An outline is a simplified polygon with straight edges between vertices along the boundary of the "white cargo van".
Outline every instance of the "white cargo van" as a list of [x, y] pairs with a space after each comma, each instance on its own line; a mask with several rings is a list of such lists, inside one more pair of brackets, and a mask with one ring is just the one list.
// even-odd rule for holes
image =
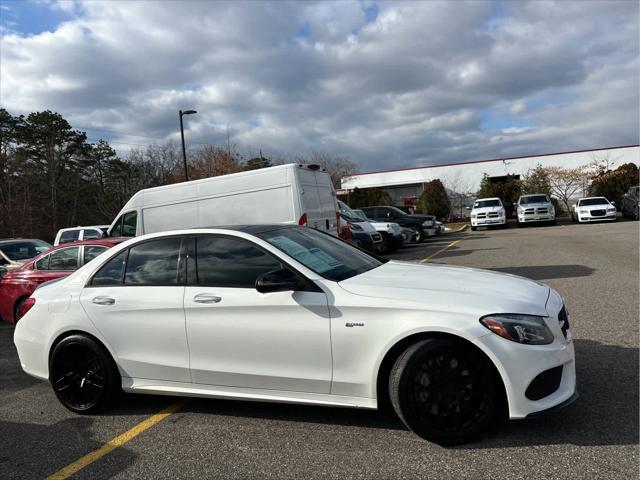
[[325, 170], [316, 165], [289, 164], [141, 190], [130, 198], [109, 228], [108, 235], [113, 237], [122, 236], [133, 236], [170, 230], [230, 225], [280, 223], [305, 225], [337, 235], [338, 222], [336, 194], [329, 176]]

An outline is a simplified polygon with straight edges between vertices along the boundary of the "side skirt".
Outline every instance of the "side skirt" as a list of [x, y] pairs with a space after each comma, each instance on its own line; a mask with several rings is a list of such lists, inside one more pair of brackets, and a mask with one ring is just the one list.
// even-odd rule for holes
[[122, 388], [125, 392], [132, 393], [164, 395], [173, 395], [177, 396], [242, 400], [249, 401], [285, 403], [371, 409], [377, 409], [377, 400], [373, 398], [354, 397], [326, 394], [258, 389], [212, 385], [184, 383], [158, 380], [141, 379], [126, 377], [122, 377]]

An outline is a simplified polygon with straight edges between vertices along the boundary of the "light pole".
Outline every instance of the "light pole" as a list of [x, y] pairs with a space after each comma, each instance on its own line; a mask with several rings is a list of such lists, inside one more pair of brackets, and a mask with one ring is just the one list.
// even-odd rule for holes
[[179, 112], [180, 122], [180, 126], [182, 145], [183, 159], [184, 169], [185, 181], [189, 180], [188, 176], [187, 165], [186, 152], [184, 136], [183, 123], [183, 115], [197, 114], [197, 111], [193, 110], [188, 110], [184, 111], [180, 110]]

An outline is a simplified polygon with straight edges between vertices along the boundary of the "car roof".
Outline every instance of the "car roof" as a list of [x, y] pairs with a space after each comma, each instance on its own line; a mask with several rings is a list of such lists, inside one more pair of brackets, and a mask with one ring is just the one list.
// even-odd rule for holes
[[271, 231], [292, 228], [303, 228], [297, 225], [287, 224], [254, 224], [250, 225], [234, 225], [214, 226], [198, 228], [192, 230], [212, 229], [229, 230], [242, 232], [254, 235]]
[[607, 197], [599, 196], [595, 196], [591, 197], [582, 197], [577, 200], [597, 199], [603, 199], [609, 201], [605, 198]]
[[74, 246], [79, 245], [96, 245], [107, 246], [111, 247], [123, 242], [129, 239], [131, 237], [106, 237], [108, 238], [86, 239], [88, 240], [76, 241], [62, 243], [57, 246], [53, 247], [50, 251], [62, 247]]
[[521, 198], [535, 196], [549, 196], [545, 193], [536, 193], [534, 194], [525, 194], [520, 196]]
[[478, 201], [495, 200], [502, 200], [498, 197], [489, 197], [487, 198], [478, 198], [474, 201]]

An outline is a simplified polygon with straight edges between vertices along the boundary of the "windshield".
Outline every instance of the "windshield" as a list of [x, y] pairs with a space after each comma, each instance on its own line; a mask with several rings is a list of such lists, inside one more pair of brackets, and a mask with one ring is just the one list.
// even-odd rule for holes
[[23, 241], [18, 241], [2, 244], [0, 244], [0, 249], [4, 255], [5, 255], [12, 261], [16, 261], [27, 260], [51, 248], [52, 246], [44, 241], [36, 240]]
[[341, 201], [338, 200], [338, 204], [340, 216], [346, 220], [350, 222], [359, 221], [358, 217], [357, 216], [353, 210], [347, 205]]
[[360, 274], [382, 265], [380, 261], [356, 248], [331, 236], [306, 227], [280, 229], [262, 233], [257, 236], [266, 241], [324, 278], [338, 282]]
[[534, 204], [537, 203], [548, 203], [549, 201], [548, 197], [545, 195], [531, 195], [533, 196], [528, 196], [520, 198], [520, 205]]
[[484, 200], [476, 201], [473, 206], [474, 209], [480, 208], [491, 207], [498, 207], [502, 206], [500, 200], [496, 199], [492, 200]]
[[581, 206], [586, 206], [599, 205], [608, 204], [609, 202], [603, 197], [595, 197], [597, 198], [592, 198], [582, 199], [580, 200], [578, 205]]
[[353, 210], [354, 216], [355, 214], [355, 218], [361, 221], [369, 221], [368, 217], [366, 215], [362, 210], [356, 209], [357, 210]]

